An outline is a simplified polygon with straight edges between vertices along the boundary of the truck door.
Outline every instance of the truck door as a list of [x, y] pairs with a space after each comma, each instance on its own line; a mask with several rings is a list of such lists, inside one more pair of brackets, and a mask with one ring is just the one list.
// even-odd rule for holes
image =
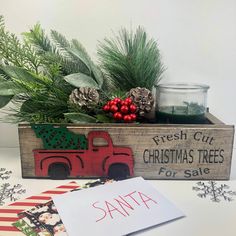
[[112, 155], [112, 145], [110, 139], [105, 137], [93, 137], [91, 144], [91, 164], [92, 170], [94, 174], [99, 176], [103, 176], [105, 172], [103, 164], [105, 159]]

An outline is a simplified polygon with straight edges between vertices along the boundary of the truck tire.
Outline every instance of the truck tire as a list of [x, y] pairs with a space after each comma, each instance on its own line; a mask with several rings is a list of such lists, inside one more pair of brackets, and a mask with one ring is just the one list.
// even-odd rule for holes
[[69, 175], [69, 170], [68, 166], [64, 163], [54, 163], [49, 166], [48, 174], [51, 178], [52, 179], [58, 179], [56, 180], [66, 179]]
[[108, 173], [108, 177], [112, 179], [119, 180], [126, 179], [130, 174], [129, 168], [126, 164], [122, 164], [121, 163], [117, 164], [112, 164], [109, 168]]

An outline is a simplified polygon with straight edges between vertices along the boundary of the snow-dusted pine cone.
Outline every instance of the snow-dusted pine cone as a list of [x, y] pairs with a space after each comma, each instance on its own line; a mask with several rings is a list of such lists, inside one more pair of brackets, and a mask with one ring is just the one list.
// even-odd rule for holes
[[137, 87], [130, 90], [127, 95], [133, 100], [133, 103], [137, 106], [138, 110], [137, 111], [140, 117], [141, 116], [145, 116], [145, 114], [150, 112], [152, 109], [154, 102], [154, 98], [150, 90], [143, 88]]
[[85, 107], [89, 107], [94, 104], [97, 104], [99, 101], [99, 94], [97, 90], [93, 88], [85, 87], [81, 87], [73, 90], [69, 97], [70, 102], [73, 104], [80, 105], [78, 106]]

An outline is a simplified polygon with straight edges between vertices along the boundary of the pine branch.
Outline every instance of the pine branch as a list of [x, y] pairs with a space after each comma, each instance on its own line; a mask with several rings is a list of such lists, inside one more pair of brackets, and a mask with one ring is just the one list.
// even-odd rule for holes
[[58, 52], [57, 48], [53, 44], [45, 33], [46, 32], [42, 29], [40, 24], [38, 22], [29, 32], [25, 32], [23, 33], [24, 39], [24, 41], [32, 45], [39, 55], [43, 63], [40, 69], [41, 69], [41, 73], [48, 76], [54, 80], [58, 77], [62, 76], [64, 74], [63, 71], [62, 61], [61, 57]]
[[40, 57], [43, 62], [43, 64], [41, 68], [41, 73], [42, 73], [52, 78], [52, 79], [56, 79], [58, 76], [70, 73], [71, 72], [67, 69], [69, 65], [64, 65], [64, 57], [60, 54], [58, 49], [57, 46], [52, 43], [49, 38], [41, 27], [42, 26], [38, 23], [28, 32], [24, 32], [23, 34], [25, 42], [31, 44], [40, 56]]
[[67, 103], [68, 95], [60, 93], [52, 89], [50, 89], [44, 92], [36, 93], [31, 92], [23, 94], [19, 94], [15, 96], [12, 102], [13, 106], [9, 108], [7, 120], [9, 122], [14, 122], [14, 123], [18, 122], [43, 123], [52, 122], [61, 123], [66, 122], [63, 113], [68, 112], [68, 107]]
[[72, 89], [70, 85], [65, 85], [66, 82], [61, 78], [61, 82], [51, 80], [41, 75], [34, 74], [26, 71], [25, 69], [11, 66], [6, 66], [1, 68], [11, 79], [12, 87], [13, 91], [16, 91], [12, 101], [14, 105], [12, 109], [10, 106], [9, 111], [10, 116], [8, 121], [19, 122], [23, 121], [32, 122], [42, 122], [44, 121], [64, 119], [63, 113], [66, 113], [68, 110], [68, 105], [67, 103], [69, 95]]
[[1, 64], [10, 65], [12, 65], [25, 68], [28, 70], [38, 73], [38, 69], [41, 63], [40, 59], [36, 54], [32, 47], [27, 43], [23, 43], [21, 44], [18, 38], [13, 34], [12, 34], [5, 30], [5, 26], [4, 24], [3, 17], [1, 17], [0, 20], [0, 56]]
[[54, 71], [51, 69], [55, 69], [54, 64], [58, 65], [57, 69], [60, 69], [61, 75], [66, 75], [74, 73], [81, 71], [85, 71], [85, 67], [82, 67], [82, 62], [77, 58], [70, 52], [71, 46], [70, 42], [61, 34], [55, 30], [51, 30], [51, 34], [52, 42], [49, 38], [45, 33], [45, 31], [41, 28], [40, 24], [36, 24], [29, 32], [24, 33], [25, 40], [34, 46], [37, 51], [40, 55], [44, 64], [44, 73], [52, 77], [55, 75], [50, 73]]
[[1, 28], [5, 27], [4, 18], [1, 14], [0, 16], [0, 26]]
[[[10, 34], [5, 28], [3, 17], [0, 17], [0, 80], [1, 86], [0, 93], [0, 107], [3, 107], [12, 99], [14, 106], [9, 108], [8, 113], [10, 118], [6, 121], [18, 122], [22, 121], [33, 122], [63, 122], [67, 120], [64, 116], [68, 111], [68, 99], [71, 92], [74, 88], [64, 80], [64, 76], [73, 73], [84, 73], [91, 74], [94, 80], [101, 82], [103, 78], [101, 73], [89, 57], [82, 45], [76, 40], [69, 41], [62, 35], [55, 31], [51, 31], [52, 42], [38, 23], [29, 32], [25, 32], [23, 43], [13, 34]], [[85, 57], [89, 64], [89, 70], [84, 61]], [[70, 50], [77, 50], [75, 53]], [[81, 59], [78, 55], [82, 55]]]
[[51, 37], [55, 46], [57, 53], [57, 55], [54, 55], [60, 62], [62, 66], [62, 70], [64, 70], [64, 75], [70, 74], [74, 73], [79, 72], [82, 64], [81, 61], [74, 57], [68, 50], [71, 46], [70, 42], [67, 40], [65, 36], [54, 30], [51, 30]]
[[111, 39], [105, 38], [103, 43], [99, 44], [98, 54], [100, 61], [100, 63], [106, 75], [108, 75], [110, 80], [115, 82], [116, 85], [121, 89], [127, 91], [134, 87], [145, 87], [151, 89], [154, 84], [158, 83], [164, 70], [164, 68], [161, 62], [161, 58], [159, 50], [156, 41], [153, 39], [148, 39], [147, 35], [144, 29], [139, 26], [134, 34], [131, 30], [130, 32], [125, 29], [121, 29], [118, 35]]
[[66, 37], [54, 30], [51, 30], [52, 43], [45, 33], [45, 31], [41, 28], [40, 24], [36, 24], [29, 32], [24, 33], [25, 41], [31, 43], [36, 49], [40, 54], [44, 65], [42, 67], [40, 72], [56, 81], [57, 79], [67, 75], [77, 73], [79, 72], [91, 76], [101, 86], [103, 82], [103, 76], [102, 72], [98, 69], [92, 61], [85, 49], [82, 45], [78, 40], [74, 39], [70, 42], [66, 39]]
[[70, 43], [69, 42], [66, 38], [65, 36], [54, 30], [51, 30], [51, 37], [55, 45], [56, 45], [57, 51], [59, 54], [71, 60], [73, 60], [70, 54], [68, 53], [67, 48], [70, 47]]
[[42, 29], [40, 24], [38, 23], [29, 31], [31, 32], [25, 32], [21, 34], [24, 36], [24, 40], [34, 46], [38, 53], [42, 53], [50, 51], [50, 52], [54, 52], [55, 50], [51, 44], [50, 40], [45, 33], [46, 32]]

